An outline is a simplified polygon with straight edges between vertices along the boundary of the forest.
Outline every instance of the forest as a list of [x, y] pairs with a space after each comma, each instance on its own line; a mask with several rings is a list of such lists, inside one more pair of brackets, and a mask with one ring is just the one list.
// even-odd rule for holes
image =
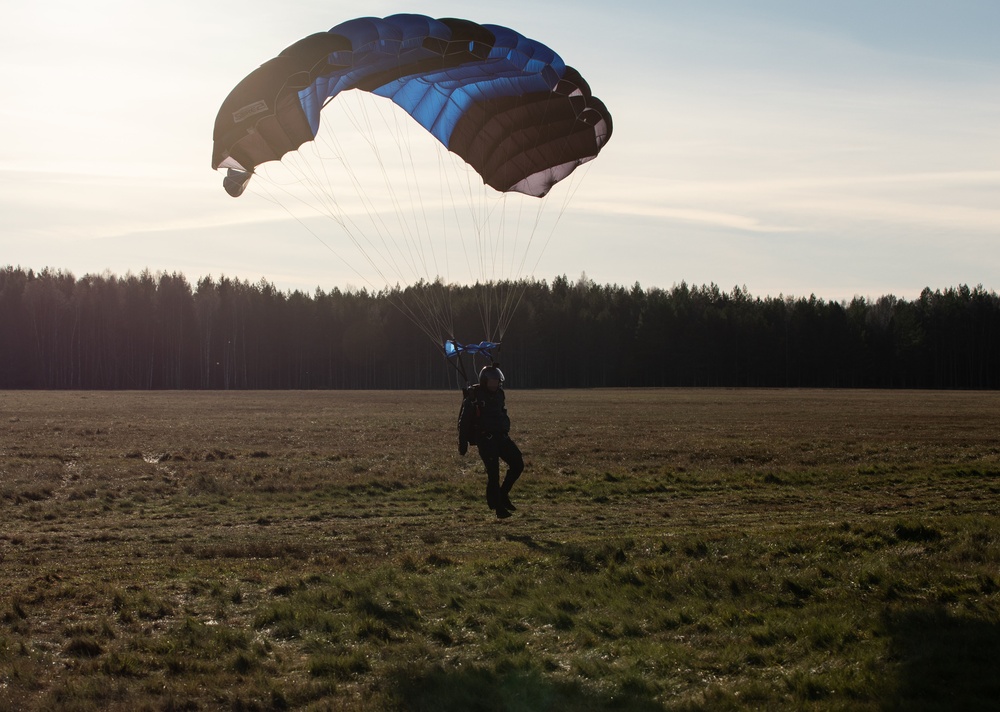
[[[405, 306], [443, 289], [448, 295], [456, 339], [469, 342], [483, 339], [478, 285], [446, 287], [439, 282], [382, 290], [280, 291], [268, 282], [206, 276], [192, 284], [183, 274], [159, 272], [75, 276], [66, 270], [0, 267], [0, 389], [446, 389], [462, 380], [436, 345], [414, 323]], [[666, 387], [763, 387], [1000, 389], [1000, 296], [981, 287], [927, 288], [913, 301], [890, 295], [837, 302], [815, 297], [753, 296], [744, 288], [676, 284], [669, 288], [597, 284], [583, 276], [574, 281], [564, 276], [501, 285], [521, 296], [499, 356], [510, 388]]]

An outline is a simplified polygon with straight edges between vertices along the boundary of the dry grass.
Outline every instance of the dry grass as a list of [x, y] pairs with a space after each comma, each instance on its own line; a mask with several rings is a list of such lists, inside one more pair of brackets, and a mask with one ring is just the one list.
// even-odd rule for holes
[[485, 510], [480, 462], [454, 452], [457, 394], [414, 392], [112, 393], [0, 392], [0, 707], [16, 709], [724, 709], [728, 708], [941, 709], [985, 707], [1000, 696], [992, 663], [1000, 653], [1000, 441], [1000, 394], [968, 392], [690, 390], [508, 392], [508, 402], [528, 468], [514, 493], [517, 515], [500, 524]]

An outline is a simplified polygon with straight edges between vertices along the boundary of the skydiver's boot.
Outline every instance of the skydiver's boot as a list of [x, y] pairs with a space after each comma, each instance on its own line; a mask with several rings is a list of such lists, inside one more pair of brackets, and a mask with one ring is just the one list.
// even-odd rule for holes
[[502, 506], [498, 506], [496, 509], [496, 513], [497, 519], [506, 519], [512, 516], [511, 512]]
[[516, 511], [517, 508], [515, 506], [511, 501], [509, 497], [509, 493], [501, 488], [498, 497], [498, 504], [505, 509], [511, 511]]

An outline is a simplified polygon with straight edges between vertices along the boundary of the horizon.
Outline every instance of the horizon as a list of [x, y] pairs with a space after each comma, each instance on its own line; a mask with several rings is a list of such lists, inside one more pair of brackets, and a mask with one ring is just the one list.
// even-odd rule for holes
[[[722, 296], [731, 297], [740, 292], [754, 300], [817, 301], [845, 306], [859, 299], [871, 305], [882, 299], [895, 299], [910, 302], [918, 301], [926, 290], [938, 295], [965, 290], [984, 293], [995, 298], [1000, 296], [1000, 292], [980, 284], [972, 285], [964, 283], [934, 287], [927, 285], [914, 297], [887, 293], [876, 295], [856, 295], [848, 299], [830, 299], [818, 294], [757, 294], [747, 289], [745, 285], [733, 285], [729, 289], [715, 283], [695, 284], [682, 280], [669, 286], [635, 283], [599, 282], [583, 273], [574, 279], [565, 274], [548, 277], [535, 275], [521, 277], [516, 280], [497, 280], [486, 284], [524, 281], [530, 284], [550, 286], [562, 278], [571, 286], [585, 285], [600, 288], [632, 290], [637, 287], [646, 293], [658, 291], [669, 293], [686, 288], [692, 291], [718, 290]], [[312, 288], [294, 287], [283, 288], [264, 277], [252, 279], [222, 273], [200, 275], [194, 279], [180, 271], [154, 270], [147, 269], [118, 273], [108, 270], [98, 273], [75, 274], [72, 270], [46, 267], [39, 270], [18, 265], [0, 265], [0, 270], [20, 270], [37, 278], [47, 271], [68, 276], [79, 282], [88, 278], [127, 280], [131, 277], [143, 278], [147, 273], [154, 281], [162, 277], [181, 278], [195, 292], [199, 283], [206, 280], [213, 284], [228, 280], [253, 287], [265, 284], [284, 296], [301, 295], [311, 299], [319, 292], [325, 294], [367, 294], [378, 297], [384, 294], [420, 287], [420, 283], [389, 285], [375, 289], [368, 286], [358, 286], [350, 283], [324, 288], [319, 284]], [[480, 283], [471, 284], [443, 282], [448, 288], [469, 289], [477, 287]], [[423, 284], [437, 284], [441, 279], [433, 279]]]

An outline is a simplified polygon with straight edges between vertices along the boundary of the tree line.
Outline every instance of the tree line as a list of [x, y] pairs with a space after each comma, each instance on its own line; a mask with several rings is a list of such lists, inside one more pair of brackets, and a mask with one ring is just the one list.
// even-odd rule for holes
[[[914, 301], [888, 296], [837, 302], [817, 298], [753, 297], [746, 289], [678, 284], [668, 289], [596, 284], [584, 276], [574, 282], [561, 275], [550, 282], [533, 280], [503, 285], [521, 295], [518, 311], [504, 339], [500, 359], [511, 386], [525, 388], [691, 386], [1000, 389], [1000, 296], [980, 286], [925, 290]], [[439, 349], [400, 308], [444, 289], [440, 282], [386, 290], [279, 291], [270, 282], [204, 277], [193, 285], [178, 273], [75, 276], [67, 271], [46, 269], [39, 272], [9, 266], [0, 268], [0, 389], [417, 389], [453, 387], [458, 379]], [[457, 338], [472, 341], [482, 339], [477, 286], [448, 287]]]

